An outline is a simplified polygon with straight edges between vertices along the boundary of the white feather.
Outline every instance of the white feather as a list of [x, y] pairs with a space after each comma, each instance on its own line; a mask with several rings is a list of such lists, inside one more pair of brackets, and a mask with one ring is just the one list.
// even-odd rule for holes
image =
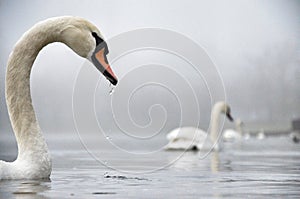
[[0, 179], [26, 179], [49, 178], [52, 169], [51, 164], [51, 160], [47, 145], [42, 135], [41, 130], [37, 121], [33, 107], [30, 92], [30, 74], [33, 62], [41, 49], [48, 44], [54, 42], [63, 42], [79, 55], [86, 58], [96, 48], [95, 41], [91, 34], [92, 31], [100, 34], [96, 27], [84, 19], [76, 17], [56, 17], [38, 23], [25, 33], [15, 46], [9, 58], [6, 76], [6, 101], [11, 122], [16, 138], [18, 146], [18, 158], [13, 162], [8, 162], [0, 161]]

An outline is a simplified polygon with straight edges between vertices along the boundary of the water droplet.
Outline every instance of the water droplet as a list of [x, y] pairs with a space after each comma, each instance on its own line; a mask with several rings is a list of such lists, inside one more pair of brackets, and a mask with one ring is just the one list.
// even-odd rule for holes
[[108, 136], [106, 136], [107, 141], [108, 140], [110, 140], [112, 139]]
[[113, 84], [112, 86], [111, 82], [109, 86], [111, 88], [109, 92], [109, 95], [112, 95], [114, 92], [114, 88], [115, 88]]
[[112, 87], [109, 93], [109, 95], [112, 95], [114, 92], [114, 87]]

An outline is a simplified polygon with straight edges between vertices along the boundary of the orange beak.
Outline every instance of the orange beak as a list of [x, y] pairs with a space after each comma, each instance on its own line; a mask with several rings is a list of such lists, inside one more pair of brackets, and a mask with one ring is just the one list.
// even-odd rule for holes
[[107, 60], [106, 54], [107, 56], [108, 52], [108, 48], [107, 45], [105, 41], [102, 42], [102, 43], [97, 46], [95, 51], [92, 56], [92, 61], [93, 63], [100, 72], [114, 85], [116, 85], [118, 81], [117, 78], [113, 72]]

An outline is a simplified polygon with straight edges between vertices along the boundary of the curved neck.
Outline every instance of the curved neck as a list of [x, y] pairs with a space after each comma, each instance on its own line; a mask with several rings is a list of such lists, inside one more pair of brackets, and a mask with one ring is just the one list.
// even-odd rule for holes
[[221, 107], [217, 106], [214, 106], [211, 114], [211, 125], [210, 138], [213, 143], [215, 143], [216, 142], [218, 138], [219, 126], [220, 119]]
[[39, 150], [41, 154], [48, 151], [47, 146], [41, 134], [40, 128], [36, 119], [35, 113], [32, 105], [32, 101], [30, 91], [30, 75], [33, 64], [40, 50], [45, 46], [50, 43], [58, 41], [62, 41], [59, 35], [60, 24], [53, 24], [46, 21], [39, 23], [25, 33], [17, 43], [9, 58], [6, 74], [6, 101], [11, 122], [18, 144], [18, 158], [26, 153], [30, 155], [30, 151]]

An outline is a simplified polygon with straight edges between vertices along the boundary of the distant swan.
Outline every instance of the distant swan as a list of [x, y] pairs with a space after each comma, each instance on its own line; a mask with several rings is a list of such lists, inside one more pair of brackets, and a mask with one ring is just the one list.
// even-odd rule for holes
[[6, 101], [11, 123], [16, 137], [18, 148], [18, 154], [17, 159], [13, 162], [0, 161], [0, 179], [32, 179], [49, 178], [52, 169], [50, 155], [45, 141], [43, 137], [33, 108], [30, 91], [30, 75], [33, 64], [40, 50], [49, 43], [56, 42], [61, 42], [65, 44], [80, 56], [89, 59], [104, 76], [113, 84], [117, 85], [117, 79], [110, 67], [107, 61], [106, 55], [108, 52], [108, 48], [99, 31], [93, 24], [81, 18], [75, 17], [56, 17], [38, 23], [28, 30], [16, 44], [9, 58], [6, 74]]
[[261, 140], [265, 139], [266, 136], [265, 135], [264, 129], [262, 127], [257, 134], [256, 137], [256, 139]]
[[224, 102], [217, 102], [214, 106], [212, 110], [211, 117], [211, 127], [209, 135], [211, 139], [207, 139], [208, 133], [200, 129], [193, 127], [182, 127], [172, 130], [168, 135], [167, 133], [167, 138], [169, 141], [165, 148], [167, 150], [208, 150], [213, 148], [217, 151], [219, 148], [217, 143], [219, 128], [219, 118], [221, 113], [224, 113], [230, 121], [234, 121], [230, 113], [230, 107]]
[[242, 139], [249, 139], [250, 135], [249, 134], [244, 132], [243, 129], [243, 125], [244, 125], [241, 119], [236, 119], [235, 122], [235, 129], [228, 129], [223, 132], [223, 140], [226, 141], [236, 141]]

